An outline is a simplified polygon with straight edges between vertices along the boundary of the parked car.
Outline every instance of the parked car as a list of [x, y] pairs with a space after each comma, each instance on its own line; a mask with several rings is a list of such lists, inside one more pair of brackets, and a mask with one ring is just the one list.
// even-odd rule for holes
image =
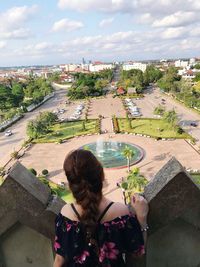
[[7, 130], [5, 133], [5, 136], [11, 136], [12, 135], [12, 131], [11, 130]]
[[190, 126], [195, 127], [199, 126], [198, 125], [196, 122], [192, 122], [191, 121]]

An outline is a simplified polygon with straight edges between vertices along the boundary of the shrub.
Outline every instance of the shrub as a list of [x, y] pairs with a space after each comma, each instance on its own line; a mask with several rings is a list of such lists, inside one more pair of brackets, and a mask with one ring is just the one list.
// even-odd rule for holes
[[47, 171], [49, 170], [46, 169], [42, 170], [42, 174], [46, 176], [47, 176], [49, 172]]
[[19, 152], [15, 151], [11, 153], [11, 158], [13, 159], [17, 159], [18, 157], [18, 153]]
[[31, 168], [29, 170], [32, 174], [36, 176], [37, 175], [37, 171], [35, 169]]
[[86, 129], [85, 125], [85, 121], [83, 121], [82, 124], [82, 130], [85, 131]]
[[95, 133], [96, 132], [100, 134], [101, 132], [101, 119], [98, 119], [96, 123], [95, 129]]
[[184, 132], [184, 130], [180, 127], [177, 128], [177, 133], [179, 134], [183, 134]]
[[119, 133], [120, 132], [119, 127], [118, 121], [116, 117], [117, 116], [113, 116], [112, 120], [113, 124], [113, 129], [115, 133]]
[[5, 175], [5, 171], [3, 167], [0, 167], [0, 176], [4, 176]]
[[58, 144], [62, 144], [63, 140], [61, 138], [57, 140], [56, 143]]

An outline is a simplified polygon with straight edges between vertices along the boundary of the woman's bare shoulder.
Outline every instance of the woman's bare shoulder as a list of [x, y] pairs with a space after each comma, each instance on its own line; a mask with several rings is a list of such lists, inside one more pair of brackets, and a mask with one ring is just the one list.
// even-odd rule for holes
[[70, 219], [76, 219], [76, 217], [74, 213], [70, 204], [65, 204], [62, 208], [60, 212], [63, 216], [68, 217]]
[[128, 206], [122, 203], [116, 202], [112, 205], [112, 213], [114, 213], [117, 218], [117, 216], [121, 216], [128, 215], [130, 212]]

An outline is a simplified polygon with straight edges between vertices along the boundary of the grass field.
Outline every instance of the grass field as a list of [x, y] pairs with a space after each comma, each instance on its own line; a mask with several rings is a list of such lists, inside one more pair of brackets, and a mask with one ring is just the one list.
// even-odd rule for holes
[[[88, 134], [92, 134], [96, 133], [96, 130], [97, 120], [88, 120], [87, 122], [83, 121], [79, 121], [67, 122], [60, 123], [53, 125], [50, 129], [51, 132], [40, 138], [34, 140], [34, 143], [47, 143], [58, 142], [59, 140], [63, 140], [71, 138], [76, 136]], [[83, 123], [85, 123], [85, 131], [83, 128]]]
[[118, 120], [119, 128], [120, 132], [124, 132], [148, 135], [152, 137], [159, 138], [174, 138], [187, 139], [191, 139], [191, 136], [185, 132], [182, 134], [177, 133], [176, 129], [168, 123], [160, 119], [132, 119], [131, 122], [131, 130], [127, 119], [125, 119], [119, 118]]
[[50, 186], [52, 191], [58, 196], [65, 201], [65, 202], [70, 203], [74, 202], [74, 199], [72, 193], [66, 188], [49, 181], [48, 184], [49, 182], [49, 186]]
[[191, 175], [196, 183], [196, 184], [200, 185], [200, 173], [196, 174], [191, 174]]

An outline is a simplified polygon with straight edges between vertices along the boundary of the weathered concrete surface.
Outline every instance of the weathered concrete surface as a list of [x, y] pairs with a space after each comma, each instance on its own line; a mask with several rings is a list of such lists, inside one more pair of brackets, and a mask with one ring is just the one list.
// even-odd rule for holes
[[[47, 186], [42, 183], [31, 173], [24, 167], [20, 163], [16, 163], [13, 167], [0, 188], [0, 266], [12, 267], [23, 266], [30, 266], [17, 259], [24, 259], [27, 257], [30, 261], [34, 262], [34, 266], [40, 267], [47, 266], [52, 266], [52, 264], [47, 264], [48, 262], [47, 258], [51, 259], [50, 254], [50, 250], [52, 255], [52, 242], [54, 238], [54, 223], [56, 215], [61, 209], [65, 202], [60, 199], [52, 197], [50, 190]], [[39, 257], [40, 253], [40, 248], [44, 246], [43, 251], [45, 250], [44, 257], [46, 258]], [[12, 264], [13, 254], [16, 258], [15, 265]], [[16, 247], [14, 251], [10, 250], [14, 243]], [[32, 253], [37, 248], [39, 253]], [[35, 242], [30, 242], [31, 238]], [[38, 249], [36, 245], [38, 241]], [[16, 226], [20, 224], [20, 227]]]
[[[150, 209], [148, 220], [150, 228], [147, 247], [147, 253], [146, 257], [139, 261], [135, 261], [128, 266], [147, 267], [196, 267], [200, 265], [200, 188], [194, 182], [177, 160], [173, 158], [162, 168], [151, 182], [145, 188], [145, 196], [149, 203]], [[0, 266], [13, 267], [33, 265], [39, 267], [52, 266], [53, 259], [51, 246], [51, 242], [54, 237], [54, 222], [56, 214], [60, 211], [64, 203], [61, 199], [52, 198], [49, 188], [38, 181], [39, 180], [21, 165], [18, 162], [12, 169], [0, 189]], [[45, 258], [41, 259], [41, 253], [45, 255]], [[15, 264], [11, 263], [15, 257]], [[29, 241], [34, 239], [34, 243]], [[14, 252], [12, 247], [16, 247]]]
[[51, 241], [47, 238], [33, 230], [25, 226], [18, 224], [16, 224], [4, 234], [1, 238], [1, 254], [3, 259], [4, 265], [2, 266], [15, 267], [24, 267], [28, 266], [35, 267], [42, 267], [53, 266], [53, 261], [54, 257], [53, 254]]
[[150, 209], [148, 220], [150, 227], [147, 250], [146, 265], [148, 267], [163, 267], [167, 266], [174, 267], [192, 267], [199, 266], [200, 262], [200, 188], [195, 184], [190, 176], [186, 173], [184, 169], [176, 159], [172, 158], [158, 173], [152, 181], [145, 187], [145, 196], [149, 203]]

